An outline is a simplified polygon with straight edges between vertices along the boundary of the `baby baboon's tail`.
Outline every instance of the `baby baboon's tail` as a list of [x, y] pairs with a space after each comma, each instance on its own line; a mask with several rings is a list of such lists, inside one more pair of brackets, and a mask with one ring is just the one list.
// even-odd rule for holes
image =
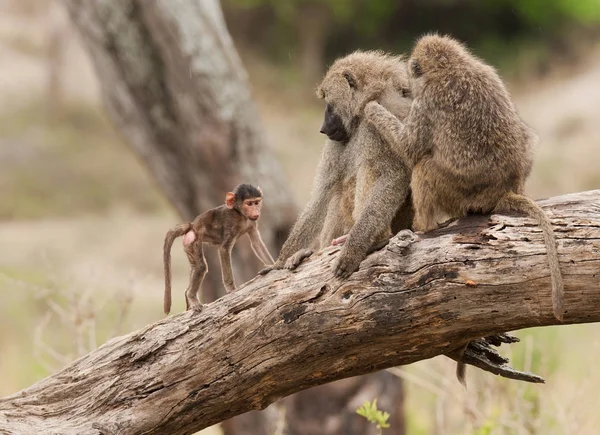
[[164, 254], [164, 273], [165, 279], [164, 302], [164, 310], [165, 314], [169, 314], [171, 307], [171, 248], [173, 243], [176, 238], [185, 235], [192, 227], [191, 223], [178, 225], [178, 226], [169, 230], [165, 236], [163, 252]]

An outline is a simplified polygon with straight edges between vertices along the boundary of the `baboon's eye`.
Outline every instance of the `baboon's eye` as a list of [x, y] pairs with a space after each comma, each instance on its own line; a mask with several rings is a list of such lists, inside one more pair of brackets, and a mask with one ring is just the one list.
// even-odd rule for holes
[[350, 88], [354, 88], [356, 87], [356, 83], [355, 80], [349, 72], [344, 72], [344, 77], [347, 81], [349, 85]]
[[411, 63], [411, 69], [414, 76], [417, 77], [421, 76], [423, 73], [420, 65], [418, 61], [414, 60]]

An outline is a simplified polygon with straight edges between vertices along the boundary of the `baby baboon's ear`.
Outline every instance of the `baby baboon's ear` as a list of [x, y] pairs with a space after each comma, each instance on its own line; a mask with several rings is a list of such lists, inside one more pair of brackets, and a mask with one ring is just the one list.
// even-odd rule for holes
[[226, 203], [227, 208], [232, 209], [234, 208], [236, 197], [234, 193], [232, 192], [227, 192], [225, 200], [225, 205]]

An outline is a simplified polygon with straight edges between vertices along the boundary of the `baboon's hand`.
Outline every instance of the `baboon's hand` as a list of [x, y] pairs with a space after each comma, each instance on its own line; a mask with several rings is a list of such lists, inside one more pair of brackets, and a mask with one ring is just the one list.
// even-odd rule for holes
[[388, 111], [380, 105], [377, 101], [371, 101], [366, 104], [364, 111], [365, 118], [372, 123], [379, 118], [383, 110], [384, 113]]
[[309, 249], [301, 249], [290, 257], [288, 259], [285, 264], [284, 268], [291, 270], [295, 270], [304, 260], [304, 259], [308, 258], [313, 254], [313, 250]]
[[269, 273], [270, 271], [275, 270], [279, 270], [284, 268], [284, 266], [283, 262], [277, 261], [276, 262], [261, 269], [258, 273], [260, 275], [265, 275]]
[[347, 246], [346, 244], [340, 253], [334, 267], [334, 271], [335, 275], [341, 278], [347, 278], [359, 268], [361, 262], [364, 258], [356, 253], [350, 254], [346, 248]]

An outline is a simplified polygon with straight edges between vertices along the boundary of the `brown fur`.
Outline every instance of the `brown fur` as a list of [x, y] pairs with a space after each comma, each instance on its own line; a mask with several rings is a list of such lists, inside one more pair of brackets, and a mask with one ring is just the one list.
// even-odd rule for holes
[[[493, 68], [470, 53], [465, 46], [448, 36], [426, 35], [417, 42], [408, 63], [414, 101], [407, 118], [402, 122], [377, 103], [367, 104], [365, 111], [366, 117], [381, 133], [394, 150], [413, 167], [411, 184], [415, 213], [413, 228], [417, 231], [429, 231], [448, 218], [459, 218], [470, 212], [483, 213], [521, 212], [536, 219], [541, 226], [547, 250], [552, 284], [553, 311], [557, 319], [562, 320], [564, 311], [563, 300], [563, 282], [559, 267], [555, 238], [550, 221], [541, 208], [523, 193], [525, 181], [531, 170], [533, 159], [533, 149], [538, 137], [521, 119], [502, 80]], [[464, 374], [464, 367], [459, 367], [458, 374]]]
[[556, 249], [556, 243], [549, 219], [536, 203], [523, 195], [524, 184], [533, 164], [533, 147], [538, 137], [520, 118], [507, 90], [501, 79], [493, 68], [471, 54], [462, 44], [447, 36], [427, 35], [418, 41], [409, 59], [409, 70], [412, 76], [414, 101], [408, 116], [403, 124], [383, 107], [373, 102], [366, 110], [367, 116], [382, 133], [395, 150], [414, 166], [411, 184], [415, 209], [414, 229], [418, 231], [430, 231], [438, 226], [437, 216], [448, 215], [452, 218], [461, 217], [470, 212], [488, 213], [514, 211], [524, 213], [536, 219], [542, 228], [548, 252], [553, 291], [553, 304], [555, 316], [561, 321], [563, 314], [563, 286]]
[[345, 142], [327, 139], [314, 184], [311, 198], [292, 230], [282, 249], [278, 259], [272, 268], [265, 268], [262, 272], [285, 267], [292, 269], [312, 253], [311, 244], [318, 236], [321, 248], [329, 245], [333, 239], [350, 232], [348, 239], [334, 267], [339, 276], [347, 276], [356, 270], [369, 251], [391, 236], [390, 226], [396, 215], [401, 216], [393, 222], [405, 225], [401, 228], [393, 228], [394, 232], [407, 227], [406, 217], [410, 215], [410, 201], [406, 201], [409, 189], [410, 171], [398, 156], [393, 153], [378, 134], [363, 119], [364, 106], [367, 102], [377, 98], [395, 115], [404, 118], [408, 112], [411, 100], [406, 97], [409, 85], [402, 58], [377, 51], [367, 52], [359, 51], [337, 60], [328, 71], [317, 91], [317, 96], [325, 100], [343, 125], [349, 139]]
[[[248, 200], [256, 202], [262, 198], [262, 194], [256, 197], [243, 196], [238, 193], [239, 185], [234, 191], [227, 194], [228, 203], [204, 212], [195, 218], [193, 222], [179, 225], [167, 232], [164, 243], [164, 268], [165, 276], [164, 309], [165, 314], [170, 313], [171, 303], [171, 285], [170, 252], [173, 243], [176, 238], [184, 235], [184, 248], [191, 267], [189, 286], [185, 293], [186, 299], [186, 309], [201, 310], [202, 306], [199, 300], [198, 293], [204, 278], [208, 270], [203, 251], [203, 243], [219, 246], [219, 252], [223, 283], [228, 293], [236, 289], [231, 263], [231, 251], [239, 237], [248, 234], [254, 254], [266, 265], [272, 264], [273, 260], [262, 240], [257, 225], [257, 220], [260, 213], [261, 204], [245, 206], [244, 201]], [[250, 219], [250, 213], [254, 213], [255, 220]]]

